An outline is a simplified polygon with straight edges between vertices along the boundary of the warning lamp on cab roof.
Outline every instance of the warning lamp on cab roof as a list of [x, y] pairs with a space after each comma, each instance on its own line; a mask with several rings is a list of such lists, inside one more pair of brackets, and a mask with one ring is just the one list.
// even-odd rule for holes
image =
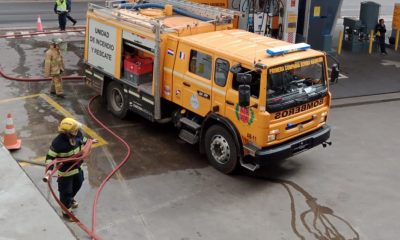
[[266, 53], [270, 55], [271, 56], [276, 56], [281, 55], [292, 52], [300, 51], [304, 51], [310, 48], [310, 45], [305, 43], [299, 43], [297, 44], [289, 45], [285, 46], [266, 49]]

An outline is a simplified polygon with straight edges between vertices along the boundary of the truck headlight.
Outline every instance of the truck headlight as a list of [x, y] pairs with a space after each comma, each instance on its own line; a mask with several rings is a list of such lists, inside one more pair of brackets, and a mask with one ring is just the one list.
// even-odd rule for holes
[[326, 122], [327, 118], [327, 112], [323, 112], [321, 115], [320, 119], [320, 123]]
[[279, 134], [279, 130], [277, 129], [273, 130], [271, 130], [268, 135], [268, 142], [272, 142], [272, 141], [276, 140], [276, 136]]

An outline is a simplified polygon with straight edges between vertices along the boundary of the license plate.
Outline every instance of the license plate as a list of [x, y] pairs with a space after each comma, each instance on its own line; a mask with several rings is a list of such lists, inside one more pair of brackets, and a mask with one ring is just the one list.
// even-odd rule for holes
[[292, 146], [292, 150], [294, 154], [299, 153], [309, 148], [311, 141], [309, 140], [306, 140], [302, 141], [293, 145]]

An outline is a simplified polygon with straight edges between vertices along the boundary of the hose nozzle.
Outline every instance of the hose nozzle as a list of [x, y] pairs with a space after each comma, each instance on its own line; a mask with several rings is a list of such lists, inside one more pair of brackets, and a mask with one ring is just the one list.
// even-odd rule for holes
[[50, 177], [50, 173], [48, 171], [42, 179], [43, 182], [48, 182]]

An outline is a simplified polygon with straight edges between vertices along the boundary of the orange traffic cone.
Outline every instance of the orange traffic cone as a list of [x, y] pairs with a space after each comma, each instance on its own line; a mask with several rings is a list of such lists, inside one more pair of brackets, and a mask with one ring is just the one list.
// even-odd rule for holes
[[5, 147], [9, 150], [13, 150], [20, 149], [21, 145], [21, 140], [19, 139], [17, 139], [17, 137], [13, 123], [12, 117], [11, 113], [8, 113], [7, 116], [5, 134], [3, 139], [3, 143]]
[[39, 14], [37, 21], [37, 27], [36, 31], [39, 32], [43, 32], [43, 27], [40, 16]]

